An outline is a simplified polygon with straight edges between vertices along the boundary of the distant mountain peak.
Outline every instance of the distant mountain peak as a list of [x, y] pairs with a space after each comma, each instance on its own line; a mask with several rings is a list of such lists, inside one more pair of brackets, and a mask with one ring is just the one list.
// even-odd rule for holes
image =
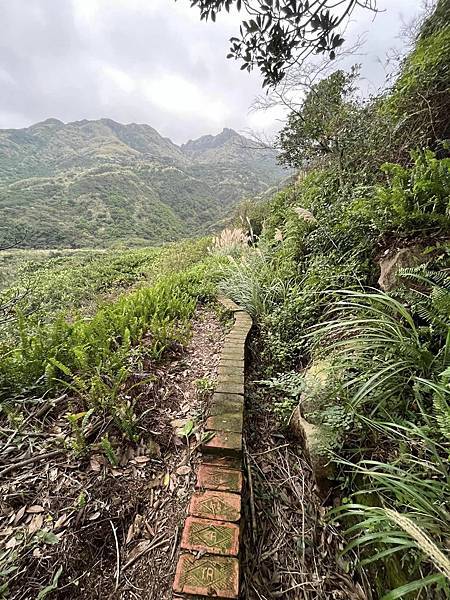
[[64, 126], [65, 124], [64, 122], [56, 118], [51, 117], [46, 119], [31, 126], [32, 127], [40, 126], [45, 125]]
[[216, 135], [205, 135], [193, 140], [190, 140], [181, 146], [182, 151], [188, 154], [196, 154], [215, 149], [225, 146], [230, 141], [242, 139], [242, 136], [232, 129], [224, 127], [222, 131]]

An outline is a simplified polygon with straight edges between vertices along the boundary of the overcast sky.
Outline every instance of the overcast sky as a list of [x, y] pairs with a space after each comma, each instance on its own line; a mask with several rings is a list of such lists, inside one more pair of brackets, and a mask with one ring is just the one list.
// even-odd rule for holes
[[[270, 130], [276, 126], [277, 114], [249, 113], [251, 102], [261, 91], [259, 74], [241, 72], [238, 63], [226, 59], [229, 38], [236, 33], [236, 17], [222, 15], [215, 24], [200, 22], [198, 9], [190, 9], [188, 0], [39, 0], [0, 0], [0, 128], [23, 127], [52, 116], [67, 121], [108, 117], [124, 123], [135, 122], [147, 123], [178, 143], [209, 133], [218, 133], [222, 128]], [[378, 0], [379, 7], [386, 10], [375, 18], [366, 11], [357, 11], [346, 33], [349, 41], [366, 32], [365, 56], [358, 57], [357, 62], [363, 62], [363, 74], [373, 90], [383, 84], [386, 53], [393, 47], [401, 50], [402, 42], [398, 37], [402, 26], [420, 12], [421, 0]]]

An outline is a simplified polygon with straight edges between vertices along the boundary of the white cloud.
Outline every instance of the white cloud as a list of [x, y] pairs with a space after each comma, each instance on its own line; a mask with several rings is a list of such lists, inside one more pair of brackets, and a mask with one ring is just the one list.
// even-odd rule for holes
[[226, 121], [230, 115], [230, 111], [222, 100], [211, 96], [202, 91], [199, 86], [176, 74], [165, 74], [158, 78], [147, 82], [142, 86], [146, 98], [154, 105], [171, 113], [180, 117], [186, 116], [196, 116], [200, 118], [205, 119], [212, 123], [219, 124]]

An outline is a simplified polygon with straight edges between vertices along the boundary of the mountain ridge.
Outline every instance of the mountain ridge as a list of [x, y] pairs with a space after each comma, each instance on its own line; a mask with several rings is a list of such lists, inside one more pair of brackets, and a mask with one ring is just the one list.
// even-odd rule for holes
[[230, 207], [242, 198], [261, 193], [284, 177], [284, 171], [276, 165], [275, 153], [250, 148], [249, 140], [230, 128], [224, 128], [218, 135], [206, 135], [178, 146], [149, 125], [136, 123], [123, 124], [107, 118], [92, 120], [84, 119], [67, 123], [51, 117], [24, 129], [0, 129], [0, 240], [13, 237], [17, 231], [30, 231], [25, 244], [32, 247], [61, 247], [108, 246], [115, 243], [135, 245], [152, 244], [203, 233], [224, 217]]

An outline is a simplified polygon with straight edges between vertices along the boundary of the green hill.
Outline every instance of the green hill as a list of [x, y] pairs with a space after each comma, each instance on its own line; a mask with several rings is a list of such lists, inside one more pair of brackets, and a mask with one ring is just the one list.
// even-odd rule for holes
[[66, 124], [56, 119], [49, 119], [26, 128], [0, 130], [0, 237], [4, 242], [26, 234], [25, 245], [31, 247], [95, 247], [121, 243], [141, 245], [163, 242], [205, 231], [222, 218], [229, 207], [244, 197], [260, 193], [281, 179], [286, 172], [276, 164], [274, 152], [252, 148], [252, 142], [229, 128], [216, 136], [205, 136], [179, 147], [148, 125], [133, 124], [123, 125], [108, 119], [93, 121], [84, 120]]

